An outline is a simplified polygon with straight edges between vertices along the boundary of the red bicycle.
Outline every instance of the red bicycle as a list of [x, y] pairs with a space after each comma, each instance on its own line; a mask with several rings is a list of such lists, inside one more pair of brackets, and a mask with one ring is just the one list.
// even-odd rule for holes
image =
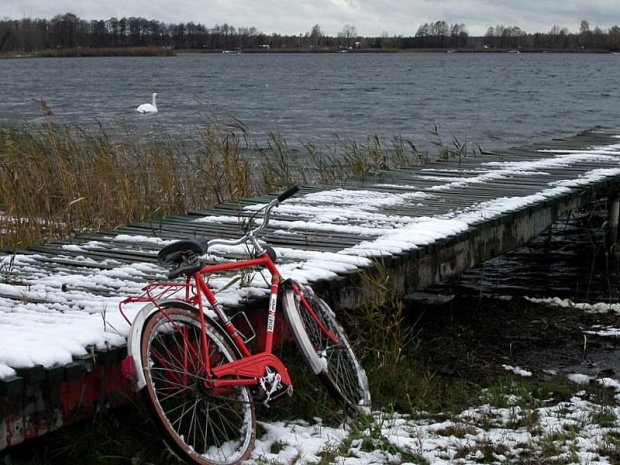
[[[134, 319], [128, 340], [128, 357], [123, 364], [124, 370], [132, 376], [136, 390], [142, 390], [156, 421], [163, 429], [165, 439], [174, 452], [191, 464], [236, 464], [248, 458], [254, 446], [256, 431], [255, 402], [267, 405], [292, 394], [292, 382], [284, 363], [272, 352], [276, 312], [282, 311], [301, 352], [314, 373], [319, 376], [332, 396], [343, 404], [349, 414], [370, 413], [370, 394], [366, 375], [354, 353], [344, 331], [330, 307], [309, 288], [289, 279], [284, 279], [277, 268], [275, 251], [257, 239], [268, 224], [272, 209], [297, 192], [298, 188], [294, 186], [266, 205], [261, 223], [241, 238], [234, 240], [180, 240], [164, 247], [158, 254], [160, 263], [171, 267], [168, 279], [185, 278], [179, 281], [152, 283], [145, 287], [141, 296], [126, 298], [120, 305], [121, 312], [126, 303], [147, 302]], [[253, 269], [267, 269], [271, 277], [271, 285], [265, 330], [260, 352], [253, 353], [242, 333], [222, 308], [208, 284], [209, 274], [232, 270]], [[212, 245], [235, 245], [246, 244], [251, 258], [227, 263], [206, 265], [199, 260]]]

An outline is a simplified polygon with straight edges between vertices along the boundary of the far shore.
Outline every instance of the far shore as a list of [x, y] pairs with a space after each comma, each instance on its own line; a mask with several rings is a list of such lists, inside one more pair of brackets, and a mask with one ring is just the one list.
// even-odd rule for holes
[[510, 53], [554, 53], [619, 54], [603, 49], [514, 49], [504, 48], [500, 49], [479, 47], [475, 48], [448, 49], [444, 48], [409, 48], [405, 49], [389, 48], [287, 48], [275, 49], [257, 48], [234, 50], [210, 49], [181, 49], [175, 50], [167, 48], [149, 47], [134, 47], [130, 48], [87, 48], [53, 49], [25, 52], [0, 53], [0, 58], [48, 58], [81, 57], [127, 57], [174, 56], [182, 54], [266, 54], [333, 53], [477, 53], [481, 54]]

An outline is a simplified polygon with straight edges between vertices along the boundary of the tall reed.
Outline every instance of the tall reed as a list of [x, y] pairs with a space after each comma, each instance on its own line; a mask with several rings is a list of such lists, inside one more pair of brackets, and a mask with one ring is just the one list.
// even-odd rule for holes
[[333, 145], [320, 145], [309, 141], [292, 150], [279, 134], [270, 134], [266, 149], [256, 149], [243, 122], [234, 121], [227, 124], [205, 124], [192, 140], [180, 140], [158, 127], [155, 136], [143, 136], [130, 127], [121, 127], [123, 134], [112, 137], [101, 125], [91, 128], [52, 123], [16, 128], [0, 128], [0, 248], [18, 248], [80, 233], [115, 227], [134, 222], [160, 219], [171, 214], [206, 209], [217, 203], [280, 190], [293, 184], [338, 183], [351, 176], [368, 174], [373, 171], [411, 166], [423, 162], [427, 155], [419, 152], [413, 144], [399, 137], [385, 143], [374, 135], [364, 143], [338, 139]]

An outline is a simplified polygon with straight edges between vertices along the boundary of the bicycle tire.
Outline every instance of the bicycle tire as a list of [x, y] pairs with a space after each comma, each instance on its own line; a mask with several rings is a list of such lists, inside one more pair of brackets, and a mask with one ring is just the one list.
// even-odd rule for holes
[[[191, 306], [180, 303], [166, 305], [165, 310], [154, 313], [145, 324], [140, 345], [140, 354], [146, 380], [146, 388], [142, 391], [158, 425], [163, 431], [165, 441], [173, 453], [189, 463], [203, 465], [227, 465], [238, 464], [249, 457], [255, 443], [256, 417], [251, 392], [247, 386], [234, 387], [217, 395], [202, 382], [205, 378], [204, 370], [196, 355], [203, 356], [200, 342], [201, 326], [198, 310]], [[212, 367], [236, 360], [238, 356], [227, 336], [220, 328], [207, 319], [205, 329], [207, 334]]]
[[[333, 310], [309, 287], [304, 287], [294, 282], [286, 292], [284, 300], [285, 313], [298, 347], [306, 360], [323, 383], [332, 397], [336, 400], [344, 404], [348, 414], [356, 415], [360, 414], [370, 415], [371, 399], [368, 381], [366, 374], [354, 352], [344, 330], [337, 320]], [[331, 344], [325, 333], [306, 307], [305, 300], [314, 313], [327, 330], [335, 334], [338, 340], [338, 345]]]

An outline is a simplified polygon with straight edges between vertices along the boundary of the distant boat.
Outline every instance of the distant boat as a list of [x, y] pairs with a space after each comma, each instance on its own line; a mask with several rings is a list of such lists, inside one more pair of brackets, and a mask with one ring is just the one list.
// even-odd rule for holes
[[242, 52], [239, 51], [229, 50], [225, 50], [221, 52], [224, 54], [238, 54]]
[[518, 50], [509, 50], [508, 53], [514, 53], [518, 54], [521, 52]]
[[456, 53], [456, 50], [447, 50], [446, 53]]

